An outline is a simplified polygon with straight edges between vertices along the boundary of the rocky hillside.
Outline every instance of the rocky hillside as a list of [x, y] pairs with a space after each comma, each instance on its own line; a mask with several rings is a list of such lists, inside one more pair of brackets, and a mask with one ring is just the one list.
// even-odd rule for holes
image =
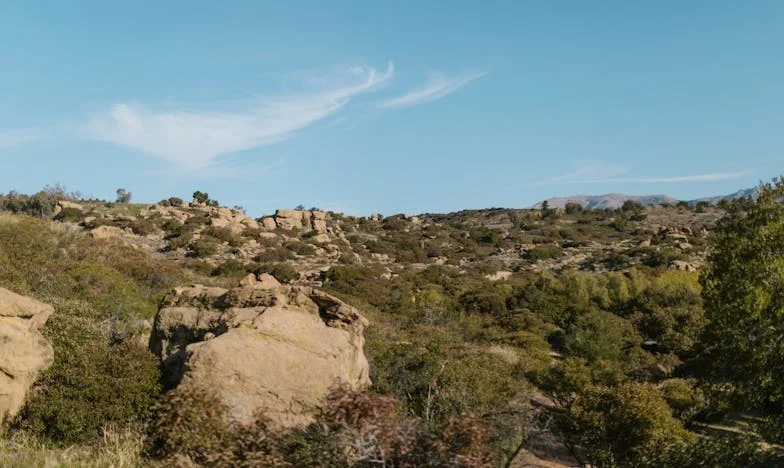
[[[692, 433], [730, 414], [714, 404], [702, 386], [697, 344], [707, 322], [699, 278], [721, 219], [736, 208], [725, 206], [666, 206], [625, 203], [618, 209], [547, 208], [466, 210], [455, 213], [356, 217], [318, 210], [282, 210], [259, 218], [197, 199], [189, 203], [173, 198], [149, 205], [75, 199], [43, 193], [0, 197], [0, 286], [10, 291], [0, 298], [0, 330], [16, 351], [2, 353], [0, 364], [11, 399], [1, 400], [9, 436], [0, 440], [0, 460], [9, 459], [12, 466], [80, 466], [100, 456], [111, 466], [374, 466], [379, 459], [395, 466], [550, 466], [601, 465], [610, 452], [620, 466], [690, 466], [675, 461], [684, 454], [721, 453], [728, 446], [768, 467], [768, 453], [737, 442], [721, 446]], [[18, 301], [37, 305], [15, 313]], [[35, 310], [47, 311], [55, 310], [46, 321]]]
[[159, 257], [216, 275], [267, 272], [283, 277], [286, 273], [317, 285], [323, 273], [336, 265], [366, 265], [382, 269], [384, 275], [391, 276], [400, 270], [423, 269], [430, 265], [442, 265], [464, 271], [481, 267], [492, 278], [503, 278], [517, 271], [557, 271], [566, 268], [597, 272], [623, 270], [638, 265], [694, 270], [704, 261], [703, 245], [711, 227], [724, 211], [714, 208], [698, 212], [686, 207], [639, 206], [626, 210], [584, 210], [574, 213], [559, 211], [498, 209], [439, 214], [357, 217], [322, 211], [277, 210], [276, 215], [253, 219], [236, 210], [194, 203], [142, 205], [100, 204], [60, 202], [55, 210], [55, 220], [80, 227], [96, 239], [115, 239]]

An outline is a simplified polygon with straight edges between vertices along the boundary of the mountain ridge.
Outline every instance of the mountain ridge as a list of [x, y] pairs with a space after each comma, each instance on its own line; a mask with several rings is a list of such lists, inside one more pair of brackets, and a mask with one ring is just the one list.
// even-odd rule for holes
[[[567, 203], [577, 203], [587, 209], [618, 209], [628, 200], [647, 206], [665, 204], [673, 205], [682, 201], [664, 194], [633, 195], [618, 193], [609, 193], [600, 195], [576, 195], [564, 197], [552, 197], [534, 204], [531, 208], [540, 209], [546, 201], [550, 208], [564, 208]], [[700, 202], [707, 202], [712, 205], [719, 203], [722, 199], [732, 200], [749, 197], [756, 198], [759, 192], [758, 186], [739, 190], [730, 194], [705, 197], [685, 201], [690, 205], [695, 205]]]

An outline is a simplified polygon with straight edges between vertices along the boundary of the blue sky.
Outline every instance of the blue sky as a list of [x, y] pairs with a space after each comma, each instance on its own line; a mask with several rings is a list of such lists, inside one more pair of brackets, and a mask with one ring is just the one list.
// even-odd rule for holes
[[614, 192], [638, 194], [664, 193], [683, 199], [731, 192], [784, 173], [784, 1], [720, 1], [392, 2], [154, 2], [20, 1], [0, 3], [0, 190], [30, 192], [57, 182], [89, 195], [112, 199], [118, 186], [131, 190], [135, 200], [152, 202], [173, 195], [185, 198], [198, 188], [228, 205], [242, 205], [254, 216], [299, 203], [356, 214], [438, 212], [495, 206], [526, 207], [546, 197]]

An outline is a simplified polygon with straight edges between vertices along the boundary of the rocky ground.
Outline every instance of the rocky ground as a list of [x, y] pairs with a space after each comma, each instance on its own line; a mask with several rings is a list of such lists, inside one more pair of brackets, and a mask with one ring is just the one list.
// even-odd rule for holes
[[274, 215], [253, 219], [238, 210], [195, 203], [166, 205], [79, 204], [61, 201], [56, 216], [64, 222], [76, 224], [98, 239], [114, 238], [166, 259], [184, 262], [203, 269], [230, 268], [236, 263], [284, 263], [292, 266], [304, 281], [318, 281], [320, 273], [337, 264], [361, 264], [382, 268], [388, 276], [404, 269], [422, 269], [434, 263], [464, 270], [483, 267], [491, 279], [502, 280], [518, 270], [557, 271], [567, 268], [589, 271], [621, 271], [637, 265], [664, 266], [676, 270], [696, 271], [705, 261], [704, 245], [711, 228], [724, 212], [712, 206], [699, 213], [687, 207], [650, 206], [629, 214], [620, 210], [590, 211], [570, 214], [554, 209], [551, 216], [542, 217], [542, 210], [516, 210], [496, 209], [461, 212], [443, 215], [434, 214], [356, 217], [322, 211], [277, 210]]

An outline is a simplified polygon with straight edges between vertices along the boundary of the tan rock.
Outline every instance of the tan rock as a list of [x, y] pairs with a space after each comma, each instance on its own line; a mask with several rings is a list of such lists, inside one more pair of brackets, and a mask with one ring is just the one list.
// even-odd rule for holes
[[125, 231], [119, 227], [113, 226], [99, 226], [89, 231], [89, 233], [93, 239], [103, 239], [120, 237], [124, 235]]
[[272, 289], [278, 288], [282, 287], [280, 283], [274, 276], [264, 273], [259, 274], [256, 282], [255, 287], [263, 289]]
[[264, 217], [261, 221], [261, 227], [266, 230], [271, 231], [276, 229], [277, 225], [275, 219], [271, 217]]
[[203, 287], [177, 288], [165, 298], [158, 313], [150, 342], [151, 350], [161, 357], [167, 385], [199, 385], [214, 388], [230, 409], [231, 420], [248, 424], [257, 411], [263, 411], [279, 427], [289, 427], [311, 421], [311, 411], [336, 382], [357, 390], [370, 384], [368, 363], [363, 352], [365, 319], [352, 307], [324, 292], [303, 286], [282, 285], [271, 276], [263, 274], [256, 279], [244, 278], [241, 286], [230, 290]]
[[488, 280], [496, 282], [497, 281], [501, 281], [506, 280], [514, 274], [510, 271], [498, 271], [497, 273], [491, 274], [485, 275], [485, 276]]
[[326, 221], [314, 219], [312, 222], [312, 228], [317, 232], [322, 234], [327, 232], [327, 225]]
[[296, 210], [282, 209], [278, 209], [275, 214], [275, 218], [285, 218], [297, 220], [301, 221], [303, 218], [303, 211]]
[[693, 272], [699, 271], [696, 265], [692, 263], [680, 260], [673, 260], [669, 265], [669, 269], [674, 270]]
[[77, 203], [64, 200], [57, 201], [57, 205], [63, 209], [69, 208], [78, 210], [83, 211], [84, 209], [82, 205]]
[[322, 233], [313, 237], [312, 240], [317, 243], [321, 244], [325, 244], [330, 242], [331, 240], [330, 236], [326, 234]]
[[14, 417], [23, 406], [27, 394], [39, 373], [49, 367], [54, 362], [54, 352], [51, 345], [38, 330], [44, 324], [53, 311], [51, 307], [28, 297], [22, 296], [0, 287], [0, 424]]
[[244, 277], [239, 283], [240, 286], [252, 286], [256, 284], [257, 283], [256, 276], [252, 273], [250, 273]]
[[275, 221], [279, 228], [288, 230], [301, 228], [302, 226], [301, 220], [293, 218], [276, 218]]
[[259, 223], [255, 220], [254, 219], [249, 217], [246, 217], [241, 220], [241, 224], [242, 224], [246, 227], [253, 229], [259, 229], [260, 227]]

